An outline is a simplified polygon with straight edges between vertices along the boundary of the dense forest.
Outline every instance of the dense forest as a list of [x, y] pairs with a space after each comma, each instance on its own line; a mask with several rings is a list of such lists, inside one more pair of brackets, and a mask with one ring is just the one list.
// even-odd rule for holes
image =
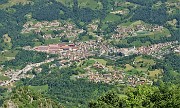
[[97, 101], [93, 101], [89, 103], [89, 108], [127, 108], [131, 107], [132, 108], [136, 107], [141, 108], [139, 107], [148, 108], [169, 108], [180, 107], [179, 99], [180, 100], [179, 86], [171, 85], [166, 85], [162, 84], [158, 87], [152, 86], [141, 86], [134, 88], [128, 88], [123, 91], [123, 93], [111, 92], [108, 93], [104, 96], [100, 97]]
[[1, 4], [7, 3], [9, 1], [7, 0], [1, 0], [0, 3]]
[[0, 106], [2, 106], [4, 101], [4, 99], [3, 99], [5, 95], [4, 93], [8, 90], [5, 88], [0, 87]]
[[63, 108], [63, 106], [58, 103], [59, 102], [53, 101], [47, 97], [46, 97], [39, 93], [30, 89], [27, 87], [21, 87], [19, 88], [18, 88], [11, 93], [10, 101], [5, 101], [3, 105], [4, 108], [8, 108], [13, 106], [16, 107], [17, 107], [17, 104], [19, 108], [26, 108], [24, 107], [33, 108], [38, 108], [42, 107], [51, 108], [49, 107], [58, 108]]
[[36, 76], [33, 80], [28, 81], [28, 79], [23, 80], [23, 83], [24, 81], [25, 85], [39, 86], [45, 85], [47, 84], [49, 88], [47, 92], [48, 95], [54, 99], [57, 100], [64, 105], [68, 107], [76, 106], [77, 107], [87, 107], [88, 103], [91, 99], [94, 99], [101, 95], [103, 93], [104, 93], [113, 88], [113, 86], [112, 85], [102, 84], [101, 83], [97, 84], [88, 81], [84, 79], [80, 80], [75, 80], [71, 79], [72, 76], [78, 73], [74, 71], [73, 68], [67, 68], [59, 70], [56, 68], [51, 70], [45, 65], [44, 64], [42, 72]]
[[36, 63], [44, 61], [47, 57], [47, 54], [46, 53], [31, 51], [21, 50], [23, 51], [18, 52], [18, 53], [15, 57], [15, 59], [8, 61], [4, 62], [3, 65], [6, 65], [4, 66], [8, 67], [23, 68], [24, 67], [28, 64], [32, 63]]

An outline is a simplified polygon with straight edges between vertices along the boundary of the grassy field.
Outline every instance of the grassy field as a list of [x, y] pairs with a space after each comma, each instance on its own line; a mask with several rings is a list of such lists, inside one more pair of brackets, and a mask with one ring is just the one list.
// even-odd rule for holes
[[108, 71], [113, 71], [113, 69], [114, 71], [113, 66], [108, 66], [106, 67], [110, 70]]
[[122, 23], [121, 26], [127, 26], [125, 27], [129, 26], [132, 27], [139, 24], [145, 24], [145, 23], [139, 20], [140, 21], [131, 22], [129, 21], [125, 23]]
[[19, 51], [17, 50], [13, 50], [11, 51], [2, 52], [1, 51], [0, 56], [12, 57], [15, 57], [16, 55]]
[[45, 85], [41, 86], [28, 86], [29, 88], [35, 91], [42, 92], [49, 90], [48, 89], [48, 85]]
[[3, 61], [7, 61], [7, 58], [5, 57], [0, 56], [0, 63], [5, 62]]
[[122, 18], [120, 16], [110, 13], [109, 13], [105, 19], [104, 22], [113, 22], [118, 21]]
[[[79, 6], [81, 8], [86, 8], [86, 7], [90, 8], [94, 10], [99, 9], [97, 10], [102, 9], [102, 7], [103, 7], [101, 2], [99, 2], [96, 0], [78, 0]], [[67, 6], [72, 7], [73, 5], [73, 0], [56, 0], [62, 3]]]
[[129, 26], [134, 22], [127, 21], [129, 22], [123, 23], [122, 22], [121, 26]]
[[167, 0], [167, 2], [171, 3], [172, 1], [172, 3], [176, 2], [180, 2], [180, 0]]
[[134, 65], [136, 66], [136, 70], [140, 71], [144, 71], [144, 72], [148, 71], [148, 68], [153, 65], [155, 65], [155, 61], [151, 59], [147, 59], [142, 57], [143, 56], [140, 56], [136, 57], [134, 61]]
[[117, 95], [121, 98], [128, 98], [128, 96], [123, 94], [119, 94]]
[[60, 43], [60, 38], [54, 38], [56, 39], [51, 39], [45, 40], [45, 45], [52, 44]]
[[0, 63], [4, 62], [8, 60], [10, 60], [14, 58], [18, 52], [17, 50], [13, 50], [11, 51], [1, 52], [0, 55]]
[[162, 73], [162, 70], [161, 69], [157, 69], [153, 71], [147, 71], [149, 72], [149, 76], [154, 77], [157, 75]]
[[5, 80], [9, 80], [10, 78], [9, 77], [0, 75], [0, 80], [5, 81]]
[[[83, 70], [88, 67], [89, 67], [91, 71], [95, 72], [100, 71], [93, 67], [93, 65], [97, 62], [98, 62], [103, 65], [106, 66], [107, 61], [103, 59], [98, 59], [90, 58], [90, 59], [82, 61], [76, 65], [79, 66], [74, 70], [79, 72], [82, 73], [86, 72]], [[110, 69], [108, 70], [113, 70], [113, 66], [110, 66], [106, 68]]]
[[86, 61], [85, 61], [84, 65], [88, 66], [92, 65], [97, 61], [93, 60], [88, 60]]
[[142, 45], [140, 41], [136, 40], [138, 41], [134, 41], [130, 44], [137, 47], [140, 47]]
[[103, 59], [96, 59], [92, 58], [89, 60], [93, 60], [99, 62], [101, 64], [106, 65], [107, 61], [106, 61]]
[[4, 50], [8, 50], [12, 48], [11, 38], [8, 34], [4, 34], [3, 37], [3, 42], [0, 43], [1, 47], [2, 45]]
[[149, 65], [154, 65], [155, 63], [155, 61], [151, 59], [147, 59], [142, 57], [143, 56], [139, 56], [135, 58], [135, 62], [138, 63], [138, 62], [142, 62]]
[[126, 68], [123, 70], [128, 71], [134, 69], [134, 67], [129, 64], [126, 64]]
[[2, 37], [4, 37], [4, 42], [7, 43], [11, 42], [11, 39], [8, 34], [6, 34]]
[[79, 0], [79, 6], [82, 8], [87, 7], [93, 9], [102, 9], [102, 7], [103, 7], [101, 2], [99, 2], [96, 0]]
[[[129, 71], [131, 74], [135, 73], [136, 74], [137, 72], [141, 72], [139, 73], [144, 72], [146, 73], [149, 72], [148, 70], [150, 66], [155, 65], [155, 61], [154, 60], [145, 58], [141, 56], [139, 56], [135, 58], [133, 64], [134, 65], [128, 64], [126, 64], [124, 70], [125, 72]], [[152, 70], [151, 75], [154, 76], [152, 75], [160, 72], [157, 70], [153, 71]]]

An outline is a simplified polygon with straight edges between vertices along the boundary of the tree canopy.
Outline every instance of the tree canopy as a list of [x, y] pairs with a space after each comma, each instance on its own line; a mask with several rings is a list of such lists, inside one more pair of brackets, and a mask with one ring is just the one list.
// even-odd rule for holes
[[125, 108], [123, 107], [130, 108], [176, 108], [180, 107], [180, 89], [178, 86], [172, 85], [162, 85], [159, 87], [154, 86], [150, 86], [142, 85], [144, 86], [139, 86], [135, 88], [131, 88], [131, 87], [125, 89], [123, 94], [120, 94], [116, 92], [110, 92], [106, 94], [107, 95], [101, 97], [96, 101], [90, 102], [89, 105], [90, 108]]

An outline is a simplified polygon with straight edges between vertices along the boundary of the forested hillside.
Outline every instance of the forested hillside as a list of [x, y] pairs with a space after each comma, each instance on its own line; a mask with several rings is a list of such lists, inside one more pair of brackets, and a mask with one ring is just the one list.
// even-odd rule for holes
[[90, 102], [89, 105], [90, 108], [120, 108], [137, 107], [152, 108], [159, 107], [164, 108], [168, 107], [169, 108], [180, 107], [179, 99], [180, 99], [179, 87], [178, 86], [170, 85], [160, 85], [160, 87], [145, 86], [141, 86], [136, 88], [129, 88], [125, 90], [124, 91], [123, 93], [111, 92], [107, 93], [106, 95], [101, 97], [96, 101]]
[[[101, 94], [106, 92], [113, 87], [112, 85], [100, 84], [102, 83], [96, 84], [92, 83], [85, 80], [75, 80], [71, 79], [72, 75], [77, 74], [73, 69], [66, 68], [61, 70], [58, 70], [57, 68], [49, 70], [47, 66], [44, 66], [42, 71], [40, 75], [39, 73], [33, 80], [26, 82], [28, 81], [24, 81], [26, 86], [27, 85], [38, 86], [48, 85], [49, 88], [48, 89], [47, 94], [54, 99], [56, 99], [65, 106], [70, 107], [72, 106], [77, 107], [87, 107], [88, 101], [91, 101], [89, 100], [94, 99], [101, 95]], [[52, 72], [48, 74], [47, 74], [50, 70]]]
[[63, 108], [63, 106], [62, 106], [56, 102], [55, 102], [50, 99], [46, 97], [43, 97], [42, 94], [38, 93], [39, 92], [35, 92], [32, 90], [28, 89], [28, 87], [20, 87], [22, 88], [18, 88], [9, 95], [11, 95], [10, 98], [5, 101], [3, 105], [4, 108], [9, 108], [13, 107], [26, 108], [24, 107], [33, 108], [43, 108], [41, 107], [48, 108]]

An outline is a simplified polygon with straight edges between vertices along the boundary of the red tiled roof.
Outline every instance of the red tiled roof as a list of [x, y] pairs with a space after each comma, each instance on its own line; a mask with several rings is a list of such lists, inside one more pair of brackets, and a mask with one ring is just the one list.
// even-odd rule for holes
[[77, 51], [78, 47], [74, 47], [71, 49], [76, 49]]
[[40, 46], [38, 47], [34, 48], [37, 50], [48, 50], [48, 46]]
[[49, 50], [54, 49], [61, 49], [58, 47], [49, 47]]
[[58, 44], [49, 44], [49, 47], [59, 47]]
[[61, 49], [66, 50], [67, 50], [71, 47], [67, 46], [62, 46]]
[[65, 44], [61, 43], [63, 44], [58, 44], [59, 47], [66, 46], [66, 44]]
[[73, 47], [74, 46], [76, 45], [74, 44], [69, 44], [69, 46]]

